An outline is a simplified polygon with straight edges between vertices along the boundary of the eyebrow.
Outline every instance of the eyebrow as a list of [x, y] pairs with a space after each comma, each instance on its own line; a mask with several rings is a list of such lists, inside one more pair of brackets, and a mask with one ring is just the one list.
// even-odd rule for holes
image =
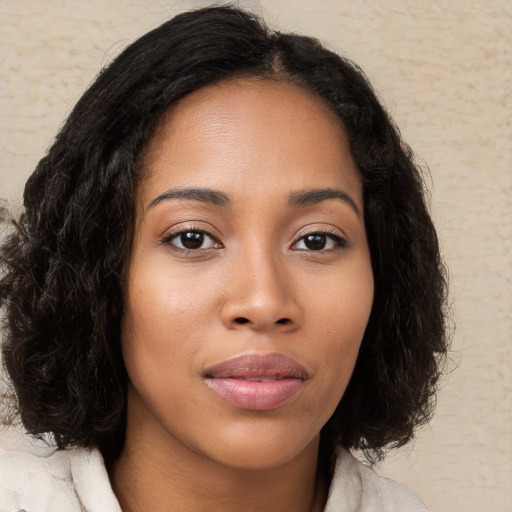
[[218, 206], [228, 206], [230, 203], [228, 196], [221, 192], [206, 188], [193, 188], [172, 188], [153, 199], [149, 205], [149, 208], [154, 207], [163, 201], [175, 199], [185, 199], [194, 200]]
[[355, 201], [345, 192], [339, 189], [325, 188], [321, 189], [315, 189], [296, 192], [290, 194], [288, 203], [290, 207], [295, 208], [305, 207], [317, 204], [330, 199], [337, 199], [345, 202], [358, 216], [362, 215]]
[[[149, 205], [149, 208], [153, 208], [163, 201], [177, 199], [183, 199], [194, 200], [217, 206], [229, 206], [231, 202], [228, 196], [222, 192], [207, 188], [188, 187], [190, 188], [172, 188], [153, 199]], [[289, 197], [288, 204], [291, 208], [301, 208], [310, 206], [332, 199], [337, 199], [344, 202], [360, 217], [360, 211], [355, 201], [345, 192], [339, 189], [325, 188], [295, 192], [292, 192]]]

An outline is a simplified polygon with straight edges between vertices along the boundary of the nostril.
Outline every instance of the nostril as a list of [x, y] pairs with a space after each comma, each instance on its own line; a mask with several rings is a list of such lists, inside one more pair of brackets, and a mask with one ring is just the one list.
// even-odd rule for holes
[[238, 317], [233, 321], [238, 324], [244, 324], [249, 323], [249, 320], [246, 318], [242, 317]]
[[282, 318], [277, 321], [276, 320], [276, 324], [286, 324], [290, 323], [290, 319], [288, 318]]

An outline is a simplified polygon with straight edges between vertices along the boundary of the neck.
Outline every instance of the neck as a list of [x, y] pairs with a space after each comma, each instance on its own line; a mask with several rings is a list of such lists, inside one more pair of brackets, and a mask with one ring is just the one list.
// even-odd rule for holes
[[194, 512], [206, 510], [228, 512], [240, 511], [253, 512], [264, 510], [268, 512], [319, 512], [323, 509], [326, 498], [326, 483], [317, 470], [318, 448], [318, 437], [293, 459], [277, 467], [252, 469], [226, 466], [195, 452], [146, 418], [131, 418], [129, 409], [125, 444], [121, 455], [112, 465], [109, 472], [114, 491], [124, 512], [137, 512], [149, 510], [156, 512], [172, 510], [178, 512]]

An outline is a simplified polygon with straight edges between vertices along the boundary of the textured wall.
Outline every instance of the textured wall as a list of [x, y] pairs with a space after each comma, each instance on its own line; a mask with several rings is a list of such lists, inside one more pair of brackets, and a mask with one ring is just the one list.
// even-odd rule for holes
[[[511, 127], [512, 105], [512, 0], [385, 0], [328, 0], [304, 1], [266, 0], [245, 2], [279, 28], [313, 34], [358, 62], [365, 70], [420, 159], [429, 164], [432, 182], [432, 207], [449, 267], [456, 330], [450, 366], [453, 372], [445, 378], [434, 422], [419, 434], [415, 445], [389, 458], [381, 471], [413, 487], [434, 512], [475, 512], [489, 508], [495, 512], [512, 511], [512, 447], [512, 150]], [[102, 65], [132, 40], [179, 10], [208, 2], [147, 0], [90, 0], [84, 3], [72, 0], [0, 0], [0, 196], [19, 204], [22, 186], [69, 110]]]

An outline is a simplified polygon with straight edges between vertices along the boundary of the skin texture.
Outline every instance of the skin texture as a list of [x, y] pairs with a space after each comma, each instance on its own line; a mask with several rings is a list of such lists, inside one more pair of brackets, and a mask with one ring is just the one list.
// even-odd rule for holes
[[[363, 219], [362, 186], [342, 128], [322, 100], [297, 86], [281, 82], [245, 79], [202, 88], [171, 107], [149, 144], [144, 164], [145, 176], [139, 188], [134, 242], [125, 281], [126, 304], [122, 330], [123, 355], [131, 383], [128, 394], [127, 435], [124, 450], [109, 472], [123, 510], [184, 510], [233, 510], [300, 511], [321, 510], [325, 501], [325, 484], [316, 479], [319, 433], [340, 400], [351, 376], [373, 300], [373, 279]], [[264, 411], [240, 408], [213, 392], [207, 374], [208, 368], [243, 354], [281, 354], [300, 363], [308, 371], [299, 392], [283, 405]], [[194, 197], [175, 197], [177, 192], [190, 187], [213, 190], [229, 198], [229, 204], [217, 204]], [[325, 199], [325, 194], [301, 205], [290, 204], [290, 196], [318, 189], [337, 190], [340, 197]], [[184, 250], [182, 233], [207, 231], [197, 249]], [[308, 244], [305, 236], [320, 232], [320, 245]]]

